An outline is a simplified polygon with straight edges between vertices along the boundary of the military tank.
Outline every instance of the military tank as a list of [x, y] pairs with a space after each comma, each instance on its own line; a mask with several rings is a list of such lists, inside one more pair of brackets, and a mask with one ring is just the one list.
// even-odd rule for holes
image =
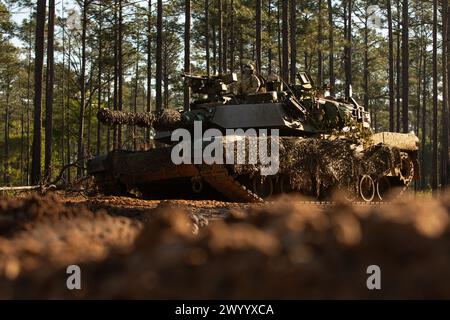
[[[217, 76], [199, 76], [185, 75], [185, 85], [189, 87], [194, 97], [189, 111], [165, 110], [159, 113], [132, 113], [102, 109], [98, 113], [98, 120], [109, 126], [130, 125], [155, 129], [156, 133], [154, 137], [157, 147], [142, 151], [115, 150], [106, 155], [96, 157], [88, 161], [88, 173], [93, 176], [99, 191], [109, 195], [118, 195], [134, 192], [145, 198], [162, 199], [178, 198], [187, 199], [224, 199], [237, 202], [260, 202], [283, 193], [299, 193], [319, 199], [326, 199], [339, 190], [351, 201], [385, 201], [388, 194], [401, 194], [414, 180], [419, 178], [419, 166], [417, 161], [418, 139], [415, 135], [386, 132], [373, 134], [371, 127], [369, 113], [351, 96], [346, 99], [337, 99], [328, 95], [325, 88], [317, 88], [306, 72], [298, 72], [298, 85], [288, 85], [278, 76], [269, 76], [266, 80], [260, 77], [259, 86], [254, 92], [241, 92], [236, 73]], [[277, 170], [270, 172], [267, 161], [235, 161], [239, 158], [249, 160], [255, 151], [265, 149], [267, 155], [274, 156], [271, 163]], [[224, 152], [233, 150], [232, 159], [225, 157], [224, 161], [213, 161], [201, 157], [208, 147], [214, 160], [220, 159], [222, 146]], [[180, 137], [187, 137], [182, 143]]]

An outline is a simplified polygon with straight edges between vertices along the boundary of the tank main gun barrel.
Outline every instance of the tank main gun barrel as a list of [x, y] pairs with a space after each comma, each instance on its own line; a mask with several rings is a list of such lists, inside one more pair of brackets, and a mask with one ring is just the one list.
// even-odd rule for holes
[[97, 117], [100, 122], [108, 126], [123, 125], [132, 125], [145, 128], [148, 127], [152, 127], [159, 131], [169, 131], [184, 126], [184, 122], [179, 111], [171, 109], [166, 109], [161, 112], [157, 113], [146, 112], [140, 113], [130, 113], [132, 112], [119, 111], [103, 108], [98, 111]]

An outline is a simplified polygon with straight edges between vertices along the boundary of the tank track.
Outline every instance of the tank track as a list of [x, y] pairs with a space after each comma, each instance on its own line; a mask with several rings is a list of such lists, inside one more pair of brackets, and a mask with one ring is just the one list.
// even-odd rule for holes
[[264, 200], [256, 194], [241, 184], [230, 175], [229, 174], [227, 169], [222, 165], [200, 165], [199, 170], [200, 176], [212, 187], [224, 195], [228, 198], [238, 202], [245, 202], [254, 203], [263, 202]]
[[[226, 167], [222, 165], [201, 165], [199, 168], [199, 173], [202, 179], [206, 182], [213, 188], [231, 200], [238, 202], [260, 203], [267, 201], [264, 199], [251, 190], [251, 188], [247, 187], [239, 182], [231, 175], [229, 173]], [[414, 180], [418, 166], [415, 162], [418, 161], [405, 152], [401, 153], [403, 163], [402, 168], [396, 168], [394, 178], [398, 180], [401, 184], [399, 192], [396, 194], [395, 198], [400, 197], [410, 186]], [[377, 203], [386, 202], [385, 200], [379, 199], [367, 202], [361, 200], [357, 193], [356, 197], [349, 200], [353, 203]], [[391, 198], [390, 200], [395, 200]]]

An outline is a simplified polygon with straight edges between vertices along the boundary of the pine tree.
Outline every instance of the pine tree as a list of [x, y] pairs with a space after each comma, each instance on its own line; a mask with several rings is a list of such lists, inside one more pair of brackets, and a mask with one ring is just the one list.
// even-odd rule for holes
[[35, 37], [35, 62], [34, 89], [35, 93], [34, 98], [34, 115], [32, 163], [31, 180], [32, 184], [38, 184], [41, 180], [41, 124], [42, 102], [42, 76], [44, 53], [44, 32], [45, 24], [46, 4], [46, 0], [37, 0], [36, 26]]

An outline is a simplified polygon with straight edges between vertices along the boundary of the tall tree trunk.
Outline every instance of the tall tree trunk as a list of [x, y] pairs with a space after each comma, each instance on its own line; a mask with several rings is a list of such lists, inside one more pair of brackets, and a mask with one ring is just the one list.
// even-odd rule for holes
[[251, 42], [251, 60], [254, 61], [255, 61], [256, 57], [255, 47], [255, 43], [253, 42]]
[[44, 167], [45, 171], [45, 177], [46, 181], [50, 181], [52, 173], [51, 171], [52, 163], [52, 148], [53, 126], [53, 103], [54, 81], [54, 37], [55, 15], [55, 0], [49, 0], [47, 43], [47, 65], [46, 88], [46, 97], [45, 120], [45, 163]]
[[[119, 4], [118, 31], [118, 110], [121, 111], [123, 110], [123, 4], [122, 0], [119, 0]], [[119, 149], [122, 149], [123, 140], [122, 137], [122, 126], [118, 125], [117, 143]]]
[[[450, 123], [450, 4], [449, 2], [447, 9], [447, 39], [446, 37], [447, 43], [447, 49], [446, 60], [447, 70], [446, 75], [447, 73], [447, 126], [446, 124], [447, 130], [447, 139], [446, 137], [447, 150], [450, 151], [448, 147], [449, 142], [450, 138], [450, 131], [449, 127]], [[446, 186], [450, 185], [450, 163], [447, 163], [447, 179]], [[449, 154], [448, 157], [450, 156]]]
[[349, 83], [348, 89], [353, 83], [353, 54], [352, 33], [352, 29], [353, 31], [352, 24], [353, 3], [353, 0], [348, 0], [349, 11], [348, 20], [348, 34], [347, 38], [348, 48], [348, 61], [347, 65], [348, 71], [348, 85]]
[[87, 136], [86, 141], [87, 139], [85, 150], [85, 156], [90, 157], [92, 153], [91, 152], [91, 144], [92, 122], [92, 102], [93, 82], [94, 64], [91, 64], [91, 68], [90, 68], [88, 80], [89, 84], [88, 91], [90, 95], [90, 96], [87, 102], [87, 108], [86, 106], [87, 114]]
[[165, 40], [164, 39], [163, 48], [163, 72], [164, 92], [164, 108], [168, 108], [169, 106], [169, 93], [168, 64], [168, 55], [167, 44]]
[[6, 88], [5, 92], [6, 98], [6, 102], [4, 118], [5, 123], [4, 124], [4, 185], [10, 185], [9, 166], [9, 130], [10, 122], [9, 124], [10, 92], [11, 89], [10, 84], [10, 77], [11, 71], [9, 66], [7, 66], [6, 73]]
[[[101, 2], [99, 3], [100, 17], [99, 23], [98, 46], [98, 76], [97, 74], [98, 80], [98, 84], [97, 107], [99, 111], [101, 109], [102, 101], [102, 83], [103, 63], [102, 59], [103, 59], [102, 49], [103, 47], [103, 43], [102, 39], [103, 35], [103, 7]], [[97, 157], [100, 153], [101, 147], [101, 122], [97, 120], [97, 138], [96, 153]]]
[[[66, 77], [66, 34], [64, 12], [65, 12], [64, 7], [64, 1], [62, 1], [61, 6], [62, 18], [61, 16], [62, 24], [62, 61], [61, 84], [61, 133], [60, 147], [61, 159], [61, 167], [64, 168], [66, 163], [65, 154], [65, 145], [66, 123], [65, 125], [66, 119], [66, 99], [65, 95]], [[65, 172], [63, 172], [63, 178], [67, 178]]]
[[268, 0], [268, 15], [267, 32], [269, 40], [269, 45], [267, 46], [268, 50], [267, 52], [268, 58], [268, 75], [272, 74], [272, 62], [273, 58], [272, 53], [272, 1]]
[[304, 57], [303, 57], [305, 69], [306, 70], [309, 72], [310, 69], [309, 64], [309, 56], [307, 50], [305, 50], [304, 53]]
[[330, 50], [329, 57], [329, 67], [330, 89], [330, 93], [333, 97], [334, 96], [335, 92], [335, 82], [336, 82], [334, 70], [334, 30], [333, 15], [333, 11], [332, 0], [327, 0], [328, 2], [328, 12], [329, 34], [329, 52]]
[[322, 8], [322, 0], [319, 0], [318, 3], [319, 10], [318, 11], [318, 73], [317, 82], [320, 88], [321, 87], [323, 86], [323, 56], [322, 52], [323, 38], [323, 33], [322, 29], [323, 29]]
[[[29, 34], [28, 53], [28, 57], [27, 80], [27, 108], [26, 112], [27, 122], [27, 134], [26, 167], [26, 174], [27, 176], [26, 183], [28, 186], [31, 182], [30, 178], [30, 139], [31, 135], [30, 130], [31, 127], [30, 122], [31, 100], [31, 84], [32, 62], [32, 36], [33, 30], [31, 22], [30, 25]], [[33, 18], [32, 10], [30, 7], [30, 22]]]
[[[152, 101], [151, 103], [152, 93], [151, 87], [152, 77], [152, 59], [151, 55], [152, 51], [152, 46], [151, 31], [152, 33], [151, 25], [152, 27], [151, 20], [152, 0], [148, 0], [147, 28], [147, 83], [146, 106], [146, 111], [151, 113]], [[148, 145], [150, 142], [150, 138], [151, 128], [145, 128], [146, 142]]]
[[363, 67], [364, 71], [363, 72], [364, 76], [363, 77], [364, 103], [364, 107], [371, 112], [372, 116], [373, 115], [373, 111], [369, 106], [369, 75], [368, 54], [369, 47], [368, 38], [368, 32], [369, 34], [368, 25], [368, 20], [369, 18], [367, 14], [367, 7], [366, 9], [366, 13], [364, 23], [364, 58]]
[[448, 52], [448, 36], [447, 32], [448, 6], [448, 1], [442, 1], [442, 26], [443, 24], [442, 33], [442, 59], [443, 81], [443, 95], [442, 120], [442, 149], [441, 147], [442, 152], [441, 161], [442, 161], [441, 168], [441, 184], [444, 189], [447, 185], [448, 181], [448, 175], [449, 151], [448, 149], [449, 145], [448, 141], [449, 129], [448, 127], [449, 123], [448, 102], [449, 98], [447, 88], [449, 82], [447, 66]]
[[[72, 160], [71, 157], [71, 130], [70, 125], [68, 125], [67, 128], [66, 145], [67, 157], [67, 164], [70, 164]], [[67, 75], [71, 74], [71, 39], [69, 35], [68, 40], [68, 59]], [[70, 104], [71, 98], [70, 94], [70, 90], [67, 90], [66, 105], [67, 103], [67, 116], [68, 124], [69, 122]], [[69, 167], [67, 170], [67, 183], [71, 184], [71, 170]]]
[[393, 44], [394, 40], [393, 38], [392, 15], [391, 0], [387, 0], [387, 9], [388, 29], [388, 33], [389, 51], [388, 55], [389, 65], [389, 128], [391, 132], [395, 132], [395, 123], [394, 106], [395, 102], [394, 83], [394, 51]]
[[25, 134], [25, 126], [24, 113], [22, 112], [20, 116], [21, 118], [21, 124], [20, 126], [21, 130], [20, 149], [20, 184], [23, 185], [24, 185], [24, 148], [25, 142], [24, 144]]
[[438, 88], [438, 72], [437, 49], [438, 44], [437, 39], [438, 11], [438, 0], [433, 0], [433, 72], [432, 70], [433, 76], [433, 127], [432, 140], [433, 144], [432, 153], [432, 184], [433, 194], [436, 194], [438, 185], [438, 129]]
[[278, 61], [278, 72], [281, 76], [283, 73], [283, 69], [282, 58], [283, 60], [282, 53], [282, 32], [281, 21], [282, 17], [281, 13], [282, 7], [281, 3], [285, 0], [278, 0], [277, 5], [277, 41]]
[[402, 69], [402, 124], [404, 133], [409, 133], [409, 121], [408, 117], [409, 113], [409, 0], [403, 0], [402, 11]]
[[235, 70], [235, 48], [236, 44], [235, 33], [235, 21], [234, 4], [234, 0], [231, 0], [230, 3], [229, 17], [230, 21], [230, 43], [229, 48], [230, 46], [230, 72], [234, 72]]
[[210, 70], [210, 43], [209, 16], [209, 0], [205, 0], [205, 5], [204, 9], [205, 17], [205, 48], [206, 68], [207, 74], [209, 77], [211, 73]]
[[396, 106], [396, 131], [399, 132], [401, 131], [401, 96], [400, 92], [401, 86], [401, 58], [400, 60], [401, 44], [400, 34], [401, 30], [401, 19], [400, 14], [401, 10], [400, 5], [400, 0], [397, 0], [397, 35], [396, 39], [397, 41], [396, 64], [397, 83], [396, 84], [396, 99], [397, 97]]
[[[191, 33], [190, 35], [191, 23], [191, 0], [185, 0], [185, 16], [184, 49], [184, 71], [187, 75], [191, 73], [190, 58], [190, 39]], [[190, 106], [190, 86], [184, 86], [184, 110], [189, 112]]]
[[[225, 18], [225, 22], [224, 26], [222, 21], [222, 40], [223, 44], [222, 49], [222, 57], [223, 61], [222, 64], [222, 68], [224, 73], [228, 72], [227, 55], [228, 57], [228, 20], [226, 15], [228, 8], [228, 1], [226, 0], [221, 0], [224, 1], [224, 7], [222, 10], [222, 16], [224, 11], [225, 12], [226, 20]], [[224, 27], [225, 24], [225, 29]]]
[[423, 47], [421, 44], [420, 49], [420, 54], [418, 63], [417, 74], [417, 80], [418, 78], [417, 87], [417, 93], [416, 115], [415, 130], [416, 136], [419, 136], [420, 121], [421, 113], [420, 114], [421, 108], [421, 92], [422, 92], [421, 88], [422, 84], [421, 79], [423, 78], [422, 69], [423, 71], [422, 65]]
[[352, 4], [353, 0], [347, 0], [344, 2], [345, 10], [344, 8], [345, 31], [345, 37], [346, 41], [344, 50], [345, 52], [344, 57], [345, 55], [345, 96], [348, 98], [350, 95], [350, 90], [352, 83], [352, 9], [353, 5]]
[[262, 0], [256, 0], [256, 30], [255, 28], [256, 34], [256, 69], [257, 73], [261, 74], [261, 24], [261, 20]]
[[288, 6], [289, 0], [282, 0], [282, 77], [285, 82], [289, 83], [289, 33], [288, 16], [289, 18], [288, 11]]
[[162, 17], [163, 13], [162, 0], [157, 0], [157, 28], [156, 43], [157, 41], [156, 48], [156, 105], [156, 112], [160, 112], [162, 109]]
[[[135, 71], [134, 87], [133, 104], [133, 111], [136, 115], [137, 111], [137, 98], [138, 94], [139, 74], [139, 48], [140, 50], [139, 38], [137, 41], [137, 50], [136, 54]], [[136, 126], [133, 126], [133, 135], [132, 133], [133, 139], [133, 150], [136, 151], [137, 149], [137, 135]], [[136, 37], [139, 37], [139, 34], [137, 34]]]
[[32, 162], [32, 167], [31, 180], [32, 184], [36, 184], [40, 183], [41, 177], [41, 139], [42, 141], [41, 131], [42, 95], [42, 76], [44, 53], [44, 32], [45, 24], [46, 2], [45, 0], [37, 0], [36, 26], [35, 43], [35, 74], [34, 85], [35, 89], [34, 104], [34, 120], [33, 139]]
[[77, 175], [79, 179], [83, 175], [84, 153], [84, 147], [83, 143], [84, 137], [84, 115], [85, 111], [86, 89], [85, 71], [86, 67], [86, 44], [87, 22], [87, 18], [88, 0], [83, 0], [82, 17], [82, 35], [81, 42], [82, 40], [81, 63], [81, 69], [80, 84], [81, 96], [79, 114], [78, 140], [77, 148], [78, 158]]
[[243, 33], [241, 29], [239, 40], [239, 60], [240, 70], [242, 73], [243, 59], [244, 44], [243, 37]]
[[223, 73], [223, 46], [223, 42], [222, 44], [223, 38], [223, 23], [222, 4], [222, 0], [218, 0], [217, 4], [218, 8], [218, 18], [219, 22], [218, 29], [218, 70], [219, 74]]
[[[113, 44], [114, 69], [113, 86], [113, 106], [114, 110], [118, 110], [118, 74], [119, 76], [118, 67], [118, 27], [117, 29], [118, 23], [118, 0], [114, 0], [114, 4], [113, 9], [114, 13], [113, 24], [113, 35], [114, 39]], [[118, 127], [114, 125], [113, 130], [113, 148], [114, 150], [118, 148], [117, 141]]]
[[297, 55], [296, 32], [297, 34], [296, 25], [296, 4], [297, 6], [296, 0], [288, 0], [290, 1], [289, 5], [290, 5], [289, 9], [290, 19], [289, 24], [290, 32], [290, 51], [291, 49], [290, 56], [290, 83], [295, 85], [297, 69], [296, 66], [297, 59]]
[[[426, 47], [424, 44], [423, 65], [423, 78], [422, 83], [423, 81], [422, 96], [422, 115], [421, 119], [422, 123], [422, 128], [421, 145], [424, 146], [426, 145], [426, 140], [427, 132], [426, 127], [427, 121], [427, 105], [428, 99], [427, 92], [428, 88], [427, 65], [427, 54]], [[421, 178], [420, 183], [422, 189], [424, 189], [426, 184], [426, 169], [425, 152], [425, 148], [422, 147], [420, 153], [421, 174]]]
[[[111, 106], [111, 72], [109, 69], [107, 76], [108, 81], [107, 84], [107, 104], [108, 110]], [[109, 125], [107, 128], [107, 140], [106, 151], [107, 153], [111, 151], [111, 131]]]
[[368, 108], [373, 111], [372, 112], [374, 121], [374, 132], [377, 133], [378, 131], [378, 113], [374, 105], [372, 105], [370, 99], [369, 101]]
[[218, 68], [218, 63], [217, 58], [218, 54], [217, 49], [217, 42], [216, 29], [216, 25], [214, 22], [212, 25], [212, 41], [213, 59], [213, 73], [214, 75], [217, 74]]

